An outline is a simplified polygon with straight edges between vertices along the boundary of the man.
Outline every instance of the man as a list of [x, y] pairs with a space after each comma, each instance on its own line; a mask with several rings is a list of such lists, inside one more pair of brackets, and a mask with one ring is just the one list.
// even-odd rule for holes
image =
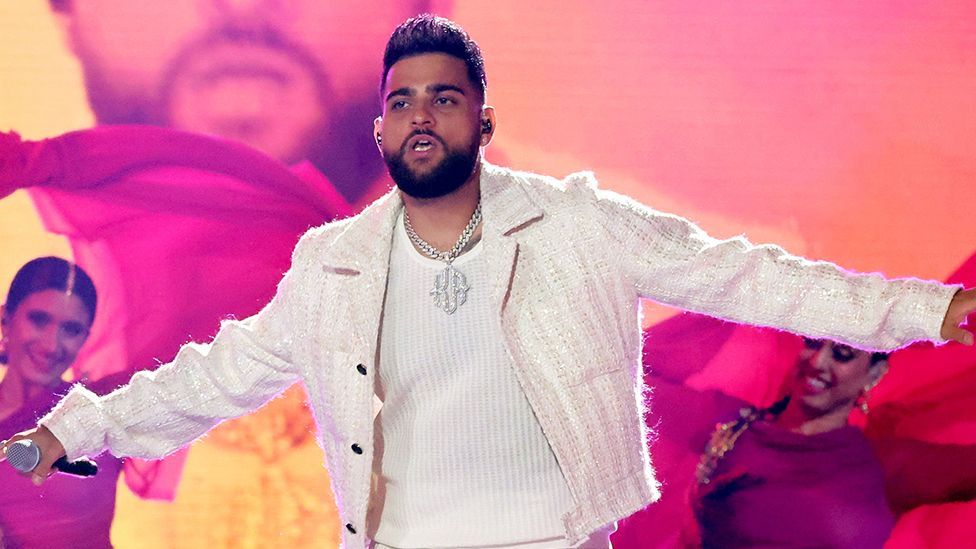
[[[659, 497], [643, 425], [638, 303], [641, 296], [739, 321], [770, 325], [815, 336], [830, 335], [858, 345], [893, 348], [918, 338], [972, 340], [958, 326], [976, 306], [976, 291], [913, 280], [887, 281], [876, 275], [851, 275], [830, 264], [807, 262], [769, 246], [755, 247], [740, 239], [717, 242], [680, 217], [657, 213], [621, 196], [597, 190], [590, 174], [578, 174], [561, 181], [491, 166], [480, 159], [496, 128], [494, 110], [484, 105], [485, 70], [478, 47], [456, 24], [425, 15], [403, 23], [392, 35], [384, 55], [383, 114], [374, 124], [376, 142], [398, 187], [358, 216], [309, 231], [295, 250], [292, 267], [268, 307], [246, 321], [226, 323], [210, 345], [185, 345], [173, 363], [134, 377], [129, 386], [101, 400], [75, 389], [29, 436], [41, 447], [44, 459], [33, 474], [40, 483], [60, 454], [73, 458], [107, 448], [118, 454], [164, 455], [202, 434], [222, 419], [247, 413], [299, 379], [306, 384], [331, 471], [347, 547], [391, 547], [606, 547], [613, 523]], [[374, 422], [374, 398], [383, 403]]]

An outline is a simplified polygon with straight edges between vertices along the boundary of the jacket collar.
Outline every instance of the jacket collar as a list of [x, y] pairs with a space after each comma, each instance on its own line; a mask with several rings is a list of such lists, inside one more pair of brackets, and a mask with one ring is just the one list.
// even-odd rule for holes
[[543, 211], [531, 196], [528, 184], [518, 172], [483, 162], [480, 181], [483, 213], [485, 221], [483, 232], [495, 236], [503, 235], [508, 236], [543, 218]]
[[[336, 270], [351, 273], [376, 272], [380, 264], [388, 264], [394, 226], [404, 203], [397, 188], [396, 187], [364, 209], [362, 213], [346, 221], [346, 225], [331, 246], [328, 263]], [[527, 183], [520, 174], [509, 169], [482, 162], [480, 184], [484, 220], [483, 237], [492, 238], [512, 235], [542, 218], [544, 213], [532, 197]], [[385, 277], [386, 268], [378, 271]]]

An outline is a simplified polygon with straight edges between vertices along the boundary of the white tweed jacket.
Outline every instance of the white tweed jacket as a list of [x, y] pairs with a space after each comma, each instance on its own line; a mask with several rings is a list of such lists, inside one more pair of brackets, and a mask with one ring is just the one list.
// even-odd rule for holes
[[[483, 251], [493, 269], [491, 287], [471, 290], [489, 292], [493, 310], [501, 318], [506, 346], [517, 366], [517, 377], [562, 469], [576, 504], [563, 518], [570, 541], [638, 510], [659, 496], [647, 445], [638, 299], [644, 298], [729, 319], [780, 328], [816, 337], [830, 337], [865, 348], [890, 349], [921, 339], [938, 340], [941, 323], [955, 287], [911, 279], [889, 281], [880, 276], [848, 273], [831, 264], [795, 258], [776, 246], [753, 246], [743, 239], [715, 240], [681, 217], [659, 213], [615, 193], [598, 190], [591, 173], [575, 174], [562, 181], [484, 164], [482, 169]], [[373, 452], [374, 388], [393, 224], [403, 203], [395, 190], [354, 217], [310, 230], [302, 239], [273, 301], [251, 319], [224, 322], [211, 344], [187, 344], [171, 364], [134, 376], [130, 384], [102, 398], [76, 386], [42, 422], [59, 438], [71, 459], [108, 450], [119, 456], [161, 457], [196, 439], [222, 420], [246, 414], [300, 379], [306, 385], [333, 482], [346, 547], [365, 547], [375, 519], [369, 517]]]

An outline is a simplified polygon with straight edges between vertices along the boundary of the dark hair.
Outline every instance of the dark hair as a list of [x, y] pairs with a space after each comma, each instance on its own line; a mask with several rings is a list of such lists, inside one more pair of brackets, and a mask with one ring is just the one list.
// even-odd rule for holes
[[8, 292], [5, 304], [6, 315], [12, 315], [23, 300], [35, 293], [50, 289], [68, 292], [69, 280], [72, 285], [70, 292], [81, 300], [89, 314], [89, 320], [93, 321], [95, 316], [97, 300], [96, 290], [93, 281], [82, 268], [63, 259], [55, 257], [42, 257], [30, 261], [21, 267], [14, 277]]
[[870, 357], [870, 361], [869, 366], [872, 367], [880, 362], [885, 361], [889, 358], [889, 353], [885, 352], [872, 352]]
[[482, 54], [477, 44], [461, 27], [451, 20], [430, 14], [422, 14], [405, 21], [394, 30], [387, 44], [384, 55], [380, 90], [381, 96], [386, 86], [388, 73], [394, 64], [404, 58], [427, 53], [443, 53], [457, 58], [465, 62], [470, 82], [479, 90], [481, 99], [484, 100], [487, 82]]

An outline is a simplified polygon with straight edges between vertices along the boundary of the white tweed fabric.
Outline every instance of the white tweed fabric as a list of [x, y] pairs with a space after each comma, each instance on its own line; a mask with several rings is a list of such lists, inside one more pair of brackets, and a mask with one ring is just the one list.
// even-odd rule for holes
[[395, 226], [381, 336], [379, 368], [379, 392], [382, 403], [374, 447], [377, 482], [374, 497], [378, 518], [374, 541], [395, 548], [449, 548], [495, 546], [551, 540], [547, 547], [567, 548], [561, 517], [573, 506], [572, 495], [515, 374], [515, 365], [506, 351], [498, 317], [492, 314], [488, 291], [490, 270], [480, 244], [454, 261], [453, 266], [462, 272], [471, 288], [463, 305], [450, 315], [435, 306], [428, 292], [445, 263], [421, 255], [411, 243], [401, 221]]
[[[891, 349], [922, 339], [940, 341], [940, 327], [955, 287], [912, 279], [888, 281], [879, 275], [855, 275], [826, 262], [813, 262], [792, 256], [775, 246], [752, 246], [743, 238], [717, 241], [683, 218], [658, 212], [612, 192], [597, 190], [593, 174], [579, 173], [560, 180], [483, 165], [480, 178], [484, 217], [482, 251], [491, 267], [489, 293], [493, 315], [498, 315], [506, 347], [516, 366], [515, 373], [560, 466], [576, 505], [562, 517], [568, 539], [575, 540], [643, 507], [660, 496], [647, 447], [641, 367], [639, 299], [643, 296], [671, 305], [734, 320], [784, 329], [814, 337], [828, 337], [864, 348]], [[403, 203], [393, 190], [357, 216], [310, 230], [302, 239], [273, 301], [252, 318], [224, 323], [212, 343], [186, 345], [171, 364], [134, 376], [129, 385], [101, 399], [78, 386], [42, 422], [60, 439], [72, 459], [109, 449], [118, 456], [161, 457], [196, 439], [220, 421], [255, 409], [299, 379], [306, 385], [331, 474], [346, 547], [365, 548], [375, 517], [367, 518], [371, 499], [375, 368], [394, 223]]]

